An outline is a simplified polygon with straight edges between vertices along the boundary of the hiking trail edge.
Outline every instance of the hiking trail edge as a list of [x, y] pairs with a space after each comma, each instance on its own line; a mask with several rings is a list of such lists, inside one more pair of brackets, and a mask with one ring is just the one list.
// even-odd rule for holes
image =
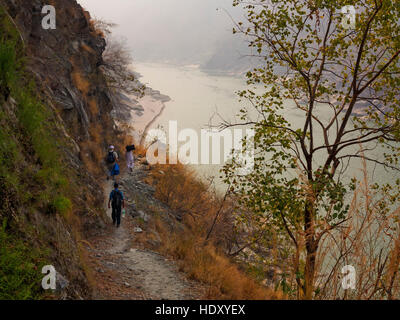
[[[137, 228], [134, 217], [126, 213], [125, 217], [121, 217], [121, 224], [119, 228], [112, 225], [111, 214], [111, 209], [108, 209], [108, 198], [113, 186], [114, 182], [110, 180], [105, 182], [104, 188], [105, 196], [104, 207], [107, 211], [109, 225], [104, 233], [90, 239], [87, 244], [89, 259], [93, 272], [91, 281], [95, 288], [94, 299], [129, 300], [155, 299], [166, 300], [189, 300], [201, 298], [201, 285], [193, 281], [186, 279], [184, 274], [180, 272], [176, 263], [153, 251], [141, 248], [135, 242], [135, 228]], [[132, 203], [132, 199], [136, 198], [141, 195], [125, 189], [125, 183], [138, 183], [138, 176], [143, 176], [143, 166], [136, 164], [133, 173], [123, 172], [118, 181], [120, 185], [119, 189], [123, 192], [126, 206]]]

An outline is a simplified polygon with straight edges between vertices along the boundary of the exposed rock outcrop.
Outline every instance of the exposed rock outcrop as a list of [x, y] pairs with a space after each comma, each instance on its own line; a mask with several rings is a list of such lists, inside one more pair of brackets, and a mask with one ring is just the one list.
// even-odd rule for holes
[[[57, 215], [50, 216], [38, 211], [32, 213], [22, 208], [19, 213], [27, 217], [13, 220], [18, 221], [28, 220], [29, 228], [34, 228], [39, 239], [29, 239], [34, 243], [38, 243], [50, 250], [49, 257], [58, 272], [63, 275], [63, 289], [60, 298], [71, 299], [88, 299], [92, 297], [91, 287], [89, 283], [81, 244], [89, 233], [99, 232], [104, 226], [105, 215], [101, 210], [104, 197], [102, 189], [83, 161], [82, 146], [95, 143], [99, 153], [107, 145], [106, 137], [112, 137], [115, 132], [110, 114], [113, 108], [108, 89], [100, 68], [106, 43], [101, 33], [94, 28], [89, 16], [75, 0], [53, 0], [49, 2], [56, 8], [56, 30], [46, 30], [42, 28], [42, 8], [50, 1], [38, 0], [2, 0], [0, 4], [4, 6], [8, 14], [18, 30], [23, 41], [25, 50], [27, 70], [35, 81], [38, 95], [44, 104], [51, 112], [60, 134], [65, 136], [65, 145], [58, 146], [62, 161], [71, 183], [78, 186], [71, 198], [74, 205], [74, 213], [68, 218]], [[11, 98], [5, 97], [9, 121], [14, 121], [18, 127], [17, 119], [12, 120], [16, 112], [16, 105]], [[39, 163], [21, 163], [22, 167], [27, 166], [41, 168]], [[93, 140], [93, 130], [99, 136], [99, 140]], [[25, 161], [34, 161], [33, 158]]]
[[[99, 67], [102, 63], [102, 54], [106, 45], [104, 38], [94, 28], [90, 22], [90, 15], [82, 9], [80, 5], [74, 0], [55, 0], [51, 2], [56, 9], [56, 30], [50, 29], [46, 30], [42, 28], [42, 8], [49, 2], [42, 0], [5, 0], [9, 13], [17, 25], [27, 48], [29, 59], [28, 64], [47, 96], [53, 101], [71, 135], [78, 141], [87, 140], [90, 123], [98, 117], [111, 111], [112, 107], [107, 89]], [[96, 104], [96, 112], [90, 111], [90, 104]]]

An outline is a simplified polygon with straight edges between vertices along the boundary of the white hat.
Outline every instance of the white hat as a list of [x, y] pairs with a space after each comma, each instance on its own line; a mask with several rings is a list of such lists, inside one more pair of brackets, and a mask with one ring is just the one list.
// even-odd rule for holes
[[112, 145], [110, 145], [109, 148], [110, 150], [114, 150], [114, 146]]

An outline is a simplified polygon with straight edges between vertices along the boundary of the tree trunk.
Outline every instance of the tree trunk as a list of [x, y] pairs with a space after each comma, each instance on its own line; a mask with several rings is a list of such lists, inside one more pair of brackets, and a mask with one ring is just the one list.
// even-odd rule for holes
[[306, 261], [304, 273], [304, 299], [309, 300], [313, 299], [314, 283], [315, 267], [316, 253], [318, 246], [315, 239], [314, 220], [314, 210], [312, 201], [307, 201], [306, 204], [304, 222], [305, 220], [305, 232], [306, 240], [305, 238], [306, 250]]
[[313, 297], [314, 287], [315, 265], [316, 252], [316, 248], [311, 251], [307, 250], [306, 260], [305, 271], [305, 285], [304, 283], [305, 290], [305, 294], [304, 298], [307, 300], [311, 300]]

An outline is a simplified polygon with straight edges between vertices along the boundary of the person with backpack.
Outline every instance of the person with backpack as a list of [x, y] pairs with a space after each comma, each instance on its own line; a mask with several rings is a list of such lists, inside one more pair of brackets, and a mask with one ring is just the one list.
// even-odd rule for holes
[[[118, 157], [118, 155], [113, 145], [110, 145], [109, 148], [108, 153], [106, 158], [106, 162], [108, 171], [107, 179], [108, 181], [111, 176], [113, 180], [115, 180], [114, 177], [115, 175], [119, 174]], [[117, 173], [115, 169], [116, 165], [118, 166], [118, 171]]]
[[112, 215], [113, 225], [115, 225], [118, 227], [120, 226], [121, 218], [121, 214], [122, 208], [125, 208], [125, 203], [123, 193], [117, 188], [119, 187], [118, 183], [114, 183], [114, 190], [111, 191], [109, 198], [108, 206], [109, 210], [112, 206]]
[[126, 146], [126, 159], [127, 167], [130, 172], [132, 172], [134, 167], [134, 156], [133, 151], [135, 150], [135, 146], [133, 145], [130, 145]]

